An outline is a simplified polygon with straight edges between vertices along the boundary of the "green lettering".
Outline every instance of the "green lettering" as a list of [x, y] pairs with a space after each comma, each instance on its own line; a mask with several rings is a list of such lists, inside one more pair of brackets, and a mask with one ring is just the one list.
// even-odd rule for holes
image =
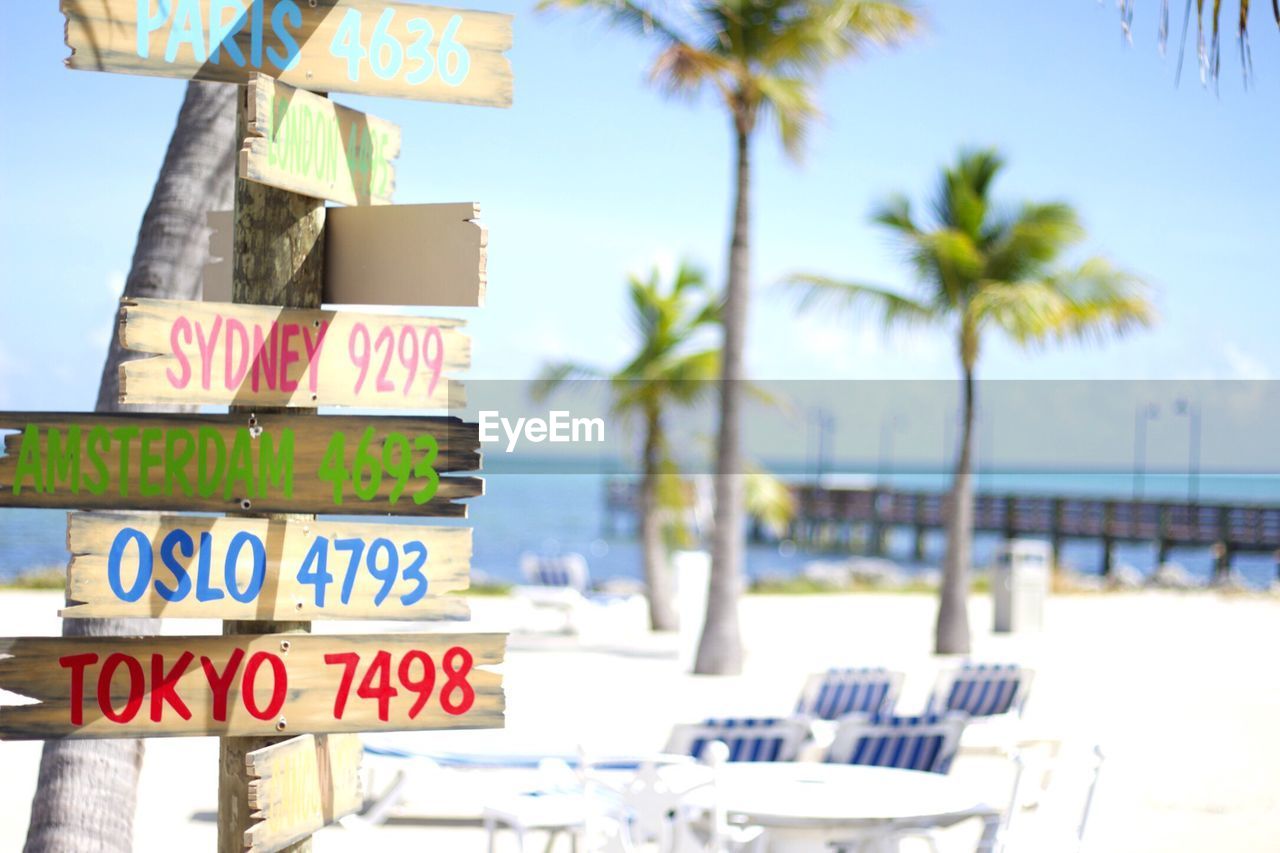
[[[255, 491], [254, 472], [250, 450], [251, 438], [246, 427], [236, 430], [230, 457], [229, 471], [224, 484], [224, 498], [229, 500], [233, 498], [242, 499], [249, 496]], [[243, 483], [242, 491], [235, 491], [236, 483]]]
[[[186, 469], [195, 451], [195, 439], [190, 429], [172, 428], [165, 433], [165, 486], [164, 493], [168, 496], [175, 495], [175, 483], [183, 494], [190, 497], [195, 494]], [[184, 442], [181, 451], [174, 452], [179, 439]]]
[[39, 427], [35, 424], [28, 424], [25, 428], [20, 446], [14, 481], [12, 491], [14, 495], [21, 494], [24, 475], [30, 478], [32, 487], [37, 493], [44, 491], [42, 471], [43, 467], [40, 463], [40, 436]]
[[151, 453], [151, 446], [153, 442], [161, 440], [164, 432], [158, 427], [145, 427], [141, 430], [139, 454], [139, 494], [145, 497], [152, 497], [161, 494], [163, 490], [162, 484], [152, 482], [150, 477], [152, 466], [159, 467], [163, 465], [163, 457], [159, 452]]
[[[225, 442], [219, 431], [212, 427], [202, 426], [198, 428], [197, 483], [197, 491], [201, 497], [212, 497], [225, 472], [226, 454]], [[209, 452], [211, 448], [215, 451], [212, 460]]]
[[269, 485], [280, 491], [284, 498], [291, 498], [293, 493], [293, 472], [294, 430], [287, 428], [281, 430], [279, 453], [275, 452], [271, 436], [264, 432], [259, 437], [258, 484], [258, 498], [265, 498]]
[[80, 464], [81, 438], [79, 426], [70, 426], [64, 443], [60, 428], [50, 428], [46, 433], [46, 447], [45, 458], [46, 464], [45, 489], [46, 493], [53, 493], [61, 482], [64, 490], [78, 495], [80, 490]]
[[129, 496], [129, 483], [132, 478], [130, 474], [130, 453], [132, 440], [138, 435], [139, 429], [134, 426], [111, 429], [111, 437], [119, 443], [118, 489], [120, 496]]
[[101, 495], [106, 492], [108, 485], [108, 470], [102, 456], [108, 450], [110, 439], [110, 434], [106, 427], [99, 426], [90, 427], [86, 443], [88, 464], [97, 472], [97, 479], [91, 480], [86, 474], [83, 485], [90, 493], [96, 495]]

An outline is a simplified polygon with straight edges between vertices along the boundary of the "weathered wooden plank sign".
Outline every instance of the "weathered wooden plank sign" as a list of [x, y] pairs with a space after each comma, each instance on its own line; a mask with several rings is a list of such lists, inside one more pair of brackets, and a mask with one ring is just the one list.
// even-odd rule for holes
[[238, 415], [83, 414], [0, 412], [0, 431], [15, 430], [4, 438], [5, 456], [0, 457], [0, 505], [76, 509], [148, 509], [274, 513], [380, 514], [466, 517], [466, 505], [454, 501], [483, 494], [483, 481], [474, 477], [444, 477], [441, 472], [478, 470], [478, 427], [451, 417], [379, 418], [336, 416], [297, 418], [284, 414]]
[[[477, 307], [484, 304], [487, 230], [477, 222], [480, 205], [472, 203], [329, 208], [326, 212], [323, 303], [337, 305], [396, 305]], [[204, 269], [204, 301], [231, 302], [231, 212], [209, 213], [211, 262]]]
[[0, 667], [0, 688], [39, 701], [0, 707], [0, 739], [99, 738], [217, 735], [232, 736], [503, 727], [504, 703], [501, 675], [478, 667], [500, 664], [505, 654], [505, 634], [429, 634], [331, 635], [288, 634], [216, 636], [0, 638]]
[[381, 315], [217, 303], [122, 298], [119, 339], [126, 349], [157, 355], [123, 363], [120, 368], [120, 402], [133, 403], [293, 406], [297, 407], [346, 406], [428, 409], [450, 409], [465, 406], [464, 386], [443, 376], [470, 367], [470, 340], [459, 331], [463, 321], [398, 315]]
[[242, 83], [256, 71], [306, 89], [504, 107], [512, 103], [512, 72], [504, 53], [512, 46], [511, 15], [376, 0], [60, 0], [66, 20], [66, 43], [72, 52], [66, 63], [74, 69]]
[[247, 753], [246, 762], [249, 775], [248, 802], [255, 823], [244, 833], [244, 845], [248, 853], [271, 853], [284, 848], [342, 817], [359, 811], [364, 802], [359, 773], [363, 751], [360, 739], [354, 734], [311, 735], [305, 734]]
[[341, 106], [324, 97], [283, 84], [264, 74], [253, 75], [246, 90], [248, 135], [239, 154], [239, 177], [300, 194], [350, 205], [391, 204], [395, 181], [393, 161], [400, 153], [401, 129], [390, 122]]
[[382, 619], [387, 620], [466, 619], [470, 611], [463, 600], [440, 596], [468, 587], [472, 536], [470, 528], [223, 517], [207, 517], [130, 513], [69, 513], [67, 543], [72, 556], [68, 567], [66, 617], [115, 618], [119, 617], [208, 618], [244, 620]]

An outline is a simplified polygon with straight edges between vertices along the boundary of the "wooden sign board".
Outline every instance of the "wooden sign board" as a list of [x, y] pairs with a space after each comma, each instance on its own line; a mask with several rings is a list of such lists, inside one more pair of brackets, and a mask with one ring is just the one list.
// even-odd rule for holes
[[182, 516], [129, 513], [69, 513], [67, 541], [72, 557], [68, 567], [67, 606], [62, 617], [117, 618], [138, 617], [248, 620], [380, 619], [391, 620], [465, 619], [470, 615], [465, 601], [440, 596], [468, 587], [472, 537], [470, 528], [247, 518]]
[[[484, 304], [487, 230], [475, 221], [479, 215], [478, 203], [454, 203], [330, 208], [326, 211], [323, 303], [338, 305], [395, 305], [476, 307]], [[230, 212], [213, 212], [209, 214], [211, 263], [204, 267], [204, 301], [231, 302], [232, 217]]]
[[301, 634], [212, 636], [0, 638], [0, 688], [38, 702], [0, 707], [0, 739], [99, 738], [182, 736], [263, 736], [285, 734], [483, 728], [503, 728], [504, 700], [501, 675], [479, 668], [501, 663], [505, 652], [505, 634], [428, 634], [321, 635]]
[[249, 406], [347, 406], [426, 409], [451, 409], [466, 406], [463, 386], [443, 376], [470, 367], [470, 340], [459, 331], [463, 321], [395, 315], [375, 315], [264, 306], [122, 298], [119, 337], [124, 348], [157, 356], [125, 362], [120, 367], [120, 402], [130, 404], [197, 404]]
[[11, 506], [75, 509], [135, 509], [362, 515], [375, 514], [466, 517], [466, 506], [454, 501], [483, 494], [483, 481], [474, 477], [441, 476], [441, 472], [478, 470], [478, 427], [451, 417], [391, 417], [256, 415], [83, 414], [0, 412], [0, 431], [15, 430], [3, 438], [6, 455], [0, 458], [0, 507]]
[[341, 106], [328, 99], [279, 82], [261, 73], [251, 78], [246, 92], [248, 137], [244, 140], [239, 159], [239, 177], [284, 190], [349, 205], [391, 204], [395, 182], [393, 160], [400, 154], [401, 129], [390, 122]]
[[359, 736], [352, 734], [312, 735], [305, 734], [247, 753], [246, 762], [249, 775], [248, 802], [255, 823], [245, 832], [244, 845], [248, 853], [274, 853], [345, 816], [359, 811], [364, 804], [359, 774], [363, 750]]
[[93, 0], [60, 0], [66, 20], [66, 42], [72, 53], [66, 61], [69, 68], [244, 84], [256, 71], [306, 89], [504, 107], [512, 103], [512, 72], [504, 53], [512, 46], [511, 15], [374, 0]]

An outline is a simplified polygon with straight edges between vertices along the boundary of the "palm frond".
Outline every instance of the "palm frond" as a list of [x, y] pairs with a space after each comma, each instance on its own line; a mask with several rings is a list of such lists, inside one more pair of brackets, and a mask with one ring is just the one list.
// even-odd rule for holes
[[761, 96], [762, 103], [777, 122], [781, 140], [785, 150], [792, 159], [799, 161], [802, 157], [809, 130], [823, 116], [813, 96], [812, 88], [808, 80], [800, 77], [780, 77], [765, 74], [756, 76], [755, 81]]
[[711, 52], [682, 43], [672, 43], [659, 53], [650, 71], [650, 80], [669, 96], [685, 98], [691, 98], [700, 92], [703, 86], [708, 83], [712, 84], [724, 99], [728, 99], [732, 91], [730, 81], [734, 72], [731, 62]]
[[873, 211], [872, 221], [897, 231], [907, 238], [920, 234], [920, 228], [913, 219], [911, 203], [908, 197], [903, 194], [895, 194], [890, 196], [885, 200]]
[[794, 274], [783, 280], [781, 285], [799, 295], [798, 308], [803, 311], [817, 309], [823, 312], [864, 311], [866, 316], [875, 316], [886, 326], [897, 325], [926, 324], [936, 322], [939, 318], [935, 307], [892, 290], [874, 285], [837, 280], [824, 276], [809, 274]]
[[531, 384], [529, 393], [532, 399], [538, 402], [544, 401], [556, 391], [567, 385], [605, 378], [605, 373], [596, 367], [579, 363], [566, 361], [550, 364], [544, 367], [540, 374]]
[[1035, 276], [1040, 268], [1056, 259], [1068, 248], [1084, 238], [1085, 232], [1074, 209], [1064, 203], [1025, 203], [1012, 217], [996, 219], [984, 236], [987, 258], [983, 275], [987, 278], [1006, 281], [1018, 280]]
[[632, 0], [539, 0], [536, 8], [538, 12], [555, 11], [582, 10], [596, 13], [604, 17], [610, 24], [646, 38], [656, 36], [669, 44], [685, 43], [685, 39], [674, 25], [651, 9]]

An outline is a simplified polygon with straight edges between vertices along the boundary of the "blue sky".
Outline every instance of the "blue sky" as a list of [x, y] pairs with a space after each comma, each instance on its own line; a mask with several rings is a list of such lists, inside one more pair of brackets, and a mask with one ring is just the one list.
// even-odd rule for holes
[[[1006, 197], [1061, 198], [1077, 205], [1093, 235], [1088, 246], [1145, 275], [1158, 287], [1160, 328], [1107, 347], [1025, 354], [999, 342], [987, 347], [979, 370], [991, 378], [1273, 378], [1280, 363], [1276, 250], [1280, 209], [1280, 35], [1261, 7], [1254, 14], [1255, 88], [1243, 92], [1234, 42], [1226, 39], [1220, 96], [1199, 88], [1192, 60], [1180, 88], [1173, 86], [1173, 59], [1155, 51], [1156, 3], [1138, 7], [1134, 47], [1123, 47], [1114, 3], [1083, 0], [1003, 1], [922, 3], [930, 21], [927, 35], [894, 53], [875, 55], [836, 70], [821, 88], [826, 117], [801, 167], [788, 162], [768, 136], [758, 148], [753, 312], [748, 357], [752, 374], [772, 378], [952, 377], [952, 345], [941, 332], [885, 336], [853, 321], [800, 318], [769, 284], [790, 270], [810, 270], [910, 286], [888, 243], [866, 220], [873, 203], [889, 191], [927, 192], [939, 167], [963, 144], [998, 144], [1012, 162], [1001, 188]], [[515, 12], [515, 107], [505, 110], [338, 96], [338, 100], [400, 124], [405, 134], [396, 196], [399, 202], [480, 201], [490, 234], [488, 306], [461, 313], [471, 322], [477, 378], [526, 378], [550, 357], [614, 362], [625, 352], [624, 278], [627, 271], [687, 256], [721, 282], [728, 218], [730, 137], [718, 105], [668, 103], [644, 82], [651, 47], [576, 16], [535, 14], [529, 5], [493, 2], [480, 8]], [[92, 407], [106, 342], [136, 234], [184, 90], [181, 81], [65, 71], [61, 16], [51, 2], [8, 4], [0, 39], [0, 195], [0, 292], [0, 408], [83, 410]]]

